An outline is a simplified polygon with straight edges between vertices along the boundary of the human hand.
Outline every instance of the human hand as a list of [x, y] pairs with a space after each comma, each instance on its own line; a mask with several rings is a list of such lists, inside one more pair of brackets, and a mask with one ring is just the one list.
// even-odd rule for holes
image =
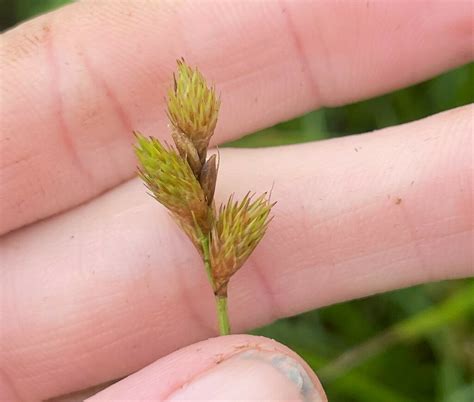
[[[156, 136], [167, 135], [164, 96], [176, 58], [183, 56], [206, 74], [222, 93], [222, 109], [215, 138], [222, 142], [320, 106], [342, 104], [395, 89], [472, 60], [472, 15], [469, 2], [360, 3], [304, 2], [160, 2], [80, 2], [27, 23], [3, 35], [1, 66], [0, 200], [1, 318], [0, 359], [0, 400], [42, 400], [83, 389], [139, 371], [90, 400], [264, 399], [323, 400], [315, 375], [293, 352], [269, 340], [241, 335], [212, 339], [191, 345], [216, 334], [212, 297], [195, 251], [134, 177], [136, 163], [132, 151], [132, 128]], [[261, 150], [223, 150], [217, 195], [273, 187], [276, 216], [266, 237], [248, 263], [232, 282], [230, 308], [235, 331], [243, 330], [319, 306], [423, 282], [472, 275], [472, 107], [465, 107], [413, 123], [374, 133], [305, 145]]]

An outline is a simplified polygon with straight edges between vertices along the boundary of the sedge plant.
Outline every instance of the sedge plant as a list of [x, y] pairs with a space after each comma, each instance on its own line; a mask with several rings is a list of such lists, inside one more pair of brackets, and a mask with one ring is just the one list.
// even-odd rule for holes
[[231, 195], [228, 201], [216, 208], [214, 198], [219, 164], [216, 155], [207, 156], [209, 143], [217, 124], [220, 102], [214, 87], [208, 85], [197, 68], [192, 68], [182, 59], [177, 61], [177, 72], [174, 76], [174, 83], [167, 96], [167, 113], [174, 146], [169, 146], [152, 137], [146, 137], [135, 131], [137, 142], [135, 149], [139, 162], [139, 174], [154, 198], [166, 208], [179, 226], [189, 238], [202, 258], [204, 267], [215, 297], [219, 331], [221, 335], [230, 334], [230, 327], [227, 305], [229, 279], [240, 269], [264, 235], [270, 221], [270, 213], [273, 206], [267, 193], [258, 196], [248, 193], [240, 202]]

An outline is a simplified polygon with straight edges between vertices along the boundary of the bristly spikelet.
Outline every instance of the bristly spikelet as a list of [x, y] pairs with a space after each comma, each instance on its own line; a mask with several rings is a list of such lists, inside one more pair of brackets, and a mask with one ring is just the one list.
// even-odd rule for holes
[[168, 115], [173, 126], [191, 139], [199, 155], [202, 164], [204, 164], [209, 141], [214, 132], [216, 126], [220, 104], [220, 102], [213, 87], [208, 87], [204, 78], [197, 69], [193, 69], [185, 63], [183, 59], [178, 61], [178, 70], [177, 74], [174, 78], [174, 87], [168, 92]]
[[210, 228], [210, 214], [205, 195], [189, 164], [171, 147], [166, 148], [154, 137], [147, 138], [136, 132], [137, 143], [135, 151], [141, 165], [140, 175], [154, 197], [170, 211], [178, 222], [186, 231], [189, 237], [193, 237], [189, 231], [197, 225], [203, 231]]
[[219, 296], [227, 296], [227, 286], [231, 277], [245, 262], [264, 235], [270, 221], [269, 216], [273, 204], [271, 204], [265, 193], [255, 199], [249, 192], [240, 202], [234, 201], [232, 195], [227, 202], [220, 207], [218, 216], [210, 235], [210, 255], [215, 294]]

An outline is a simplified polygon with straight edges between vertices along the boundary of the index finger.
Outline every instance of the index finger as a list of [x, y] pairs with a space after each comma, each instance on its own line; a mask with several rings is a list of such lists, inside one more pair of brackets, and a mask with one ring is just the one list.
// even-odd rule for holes
[[3, 35], [0, 96], [2, 125], [0, 137], [0, 209], [2, 213], [0, 234], [72, 207], [93, 197], [134, 175], [135, 163], [130, 144], [132, 128], [157, 137], [167, 133], [163, 99], [176, 58], [183, 56], [193, 65], [197, 65], [222, 93], [222, 111], [215, 140], [220, 142], [323, 105], [335, 105], [371, 96], [418, 81], [471, 59], [471, 33], [472, 15], [469, 2], [373, 2], [240, 1], [178, 2], [86, 1], [74, 4], [25, 24]]

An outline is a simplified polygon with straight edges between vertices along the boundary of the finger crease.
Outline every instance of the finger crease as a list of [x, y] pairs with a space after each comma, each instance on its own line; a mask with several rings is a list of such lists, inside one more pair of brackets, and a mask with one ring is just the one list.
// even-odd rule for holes
[[267, 275], [263, 268], [263, 266], [257, 263], [257, 258], [249, 258], [248, 263], [253, 266], [251, 268], [255, 273], [259, 281], [259, 284], [263, 294], [268, 301], [267, 316], [269, 316], [271, 323], [281, 317], [281, 310], [279, 307], [275, 293], [271, 285]]
[[202, 328], [209, 337], [215, 335], [215, 330], [205, 320], [200, 313], [201, 310], [199, 308], [200, 304], [196, 302], [193, 297], [189, 296], [192, 292], [188, 288], [186, 279], [188, 276], [183, 268], [190, 268], [188, 267], [182, 267], [177, 266], [175, 270], [178, 283], [178, 288], [180, 291], [181, 299], [184, 303], [189, 313], [191, 319], [196, 323], [198, 328]]
[[115, 113], [119, 122], [122, 125], [127, 136], [132, 133], [133, 129], [133, 125], [129, 116], [126, 112], [119, 99], [105, 79], [101, 76], [93, 66], [86, 52], [82, 52], [83, 63], [85, 67], [88, 71], [89, 75], [96, 85], [98, 87], [102, 88], [105, 95], [111, 107]]
[[[308, 84], [311, 89], [311, 92], [314, 98], [319, 102], [321, 96], [319, 87], [315, 77], [312, 72], [311, 66], [305, 48], [289, 10], [283, 0], [280, 0], [279, 3], [282, 15], [285, 21], [287, 30], [290, 35], [296, 54], [301, 66], [301, 70], [305, 77]], [[327, 53], [327, 49], [325, 49], [325, 53]]]
[[400, 211], [402, 219], [405, 221], [405, 226], [408, 232], [411, 239], [410, 243], [413, 248], [414, 256], [418, 262], [420, 268], [426, 275], [426, 280], [431, 281], [435, 279], [434, 274], [426, 262], [421, 248], [421, 240], [417, 232], [416, 226], [413, 225], [409, 216], [408, 212], [404, 206], [400, 204]]
[[70, 156], [73, 163], [77, 168], [80, 173], [90, 181], [93, 181], [91, 173], [86, 167], [79, 156], [76, 145], [74, 141], [64, 115], [64, 105], [60, 85], [61, 87], [61, 70], [57, 53], [55, 47], [52, 31], [52, 24], [50, 20], [49, 25], [45, 25], [44, 28], [46, 37], [45, 44], [48, 59], [51, 66], [51, 92], [52, 96], [55, 101], [53, 108], [59, 127], [58, 131], [62, 142], [66, 151]]

